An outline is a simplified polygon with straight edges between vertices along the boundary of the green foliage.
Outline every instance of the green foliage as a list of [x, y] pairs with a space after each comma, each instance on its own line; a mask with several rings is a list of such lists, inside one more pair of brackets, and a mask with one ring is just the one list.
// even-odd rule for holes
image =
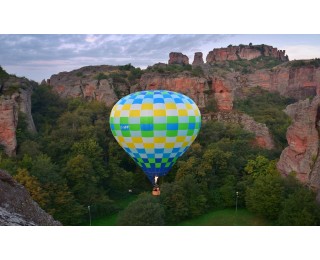
[[187, 65], [173, 64], [164, 64], [162, 65], [156, 65], [147, 68], [147, 71], [151, 72], [166, 73], [178, 73], [186, 71], [192, 71], [192, 65], [188, 64]]
[[204, 72], [202, 68], [203, 67], [197, 66], [193, 68], [192, 67], [191, 75], [195, 77], [202, 77], [204, 76]]
[[286, 132], [288, 127], [291, 123], [290, 117], [283, 112], [286, 106], [294, 102], [295, 100], [287, 98], [281, 96], [277, 93], [273, 93], [262, 89], [259, 87], [251, 89], [246, 99], [242, 100], [236, 100], [234, 107], [238, 110], [243, 112], [253, 117], [256, 121], [261, 123], [265, 123], [270, 130], [277, 145], [279, 149], [283, 149], [287, 145], [286, 136]]
[[315, 194], [311, 191], [303, 187], [299, 187], [301, 188], [296, 189], [293, 193], [289, 195], [287, 199], [283, 201], [283, 206], [284, 204], [283, 210], [280, 215], [278, 220], [278, 224], [282, 225], [291, 226], [305, 226], [320, 225], [320, 209], [319, 205], [315, 201]]
[[78, 77], [83, 77], [83, 75], [84, 77], [83, 72], [77, 72], [76, 75]]
[[255, 180], [252, 186], [247, 189], [246, 194], [246, 205], [249, 210], [255, 213], [265, 217], [271, 220], [276, 220], [281, 212], [282, 206], [282, 202], [284, 198], [284, 189], [281, 177], [272, 175], [259, 175]]
[[119, 66], [119, 69], [123, 71], [130, 71], [131, 69], [135, 69], [135, 67], [131, 65], [131, 63], [121, 66]]
[[32, 96], [32, 114], [35, 125], [37, 129], [41, 132], [55, 125], [57, 120], [61, 114], [66, 110], [67, 104], [66, 100], [61, 99], [55, 92], [53, 92], [51, 86], [42, 85], [34, 88]]
[[125, 226], [160, 226], [165, 224], [164, 219], [164, 210], [159, 202], [158, 198], [154, 197], [149, 194], [141, 194], [137, 200], [129, 204], [129, 206], [119, 214], [118, 220], [118, 224]]
[[316, 59], [306, 60], [295, 60], [290, 62], [289, 65], [292, 68], [297, 68], [307, 66], [312, 66], [316, 68], [320, 67], [320, 58], [314, 58]]
[[94, 77], [95, 79], [99, 81], [104, 79], [108, 79], [109, 78], [108, 75], [107, 75], [103, 73], [100, 73]]
[[4, 86], [4, 83], [9, 79], [9, 75], [0, 65], [0, 94], [2, 94]]

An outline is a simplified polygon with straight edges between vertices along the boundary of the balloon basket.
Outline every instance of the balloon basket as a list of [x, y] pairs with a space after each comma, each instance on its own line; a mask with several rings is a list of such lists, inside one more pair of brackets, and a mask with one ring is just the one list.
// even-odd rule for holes
[[159, 196], [160, 194], [160, 190], [158, 187], [157, 189], [153, 189], [152, 194], [154, 196]]

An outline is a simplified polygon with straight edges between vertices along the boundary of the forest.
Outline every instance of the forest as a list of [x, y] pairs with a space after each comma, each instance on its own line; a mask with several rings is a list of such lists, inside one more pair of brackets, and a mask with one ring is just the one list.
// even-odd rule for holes
[[[17, 134], [18, 147], [16, 157], [8, 157], [0, 150], [0, 168], [8, 171], [19, 182], [25, 186], [33, 198], [41, 207], [64, 225], [88, 225], [88, 205], [93, 217], [97, 218], [119, 213], [116, 225], [176, 225], [183, 221], [197, 217], [213, 210], [234, 208], [237, 202], [237, 207], [245, 209], [268, 220], [274, 225], [320, 225], [320, 208], [316, 203], [314, 193], [295, 179], [294, 172], [286, 178], [282, 177], [276, 168], [276, 162], [282, 149], [286, 146], [285, 132], [291, 121], [282, 111], [292, 100], [281, 98], [278, 94], [265, 92], [255, 88], [250, 99], [236, 101], [235, 109], [251, 115], [259, 122], [267, 123], [277, 144], [276, 150], [267, 151], [254, 145], [254, 136], [237, 125], [212, 121], [204, 122], [197, 138], [190, 148], [175, 164], [169, 174], [160, 179], [161, 196], [155, 197], [151, 195], [151, 186], [147, 178], [135, 163], [118, 144], [112, 135], [109, 125], [110, 108], [97, 101], [88, 102], [80, 99], [62, 99], [45, 84], [34, 89], [32, 99], [32, 114], [38, 132], [34, 134], [29, 133], [23, 114], [19, 115]], [[136, 199], [123, 209], [118, 202], [136, 194]]]

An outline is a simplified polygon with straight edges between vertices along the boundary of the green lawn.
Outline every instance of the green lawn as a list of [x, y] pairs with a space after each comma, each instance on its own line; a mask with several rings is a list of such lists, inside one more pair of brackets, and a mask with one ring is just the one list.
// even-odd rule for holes
[[[103, 217], [96, 219], [92, 219], [92, 226], [116, 226], [117, 219], [118, 213], [115, 213], [115, 214], [104, 217]], [[116, 201], [117, 204], [121, 210], [127, 207], [130, 202], [134, 201], [137, 197], [137, 195], [133, 195], [123, 200]]]
[[224, 209], [222, 210], [215, 210], [205, 214], [197, 218], [190, 220], [184, 221], [178, 224], [180, 226], [267, 226], [272, 224], [264, 219], [253, 214], [245, 209], [238, 209], [237, 213], [234, 209]]

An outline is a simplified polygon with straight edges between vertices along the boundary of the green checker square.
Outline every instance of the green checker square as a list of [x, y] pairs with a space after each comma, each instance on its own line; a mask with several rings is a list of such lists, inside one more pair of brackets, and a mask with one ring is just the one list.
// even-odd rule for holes
[[149, 116], [145, 117], [140, 117], [140, 123], [143, 124], [153, 124], [153, 117]]
[[189, 116], [189, 123], [196, 123], [196, 117], [194, 116]]
[[195, 129], [199, 129], [200, 127], [200, 122], [197, 122], [195, 126]]
[[154, 132], [152, 131], [141, 131], [142, 137], [154, 137]]
[[151, 168], [151, 167], [150, 163], [145, 163], [146, 168]]
[[141, 162], [137, 162], [137, 164], [141, 167], [142, 167], [142, 163]]
[[155, 158], [150, 158], [148, 159], [149, 163], [155, 163]]
[[178, 130], [167, 130], [167, 136], [170, 137], [176, 137], [178, 134]]
[[168, 158], [162, 158], [161, 164], [162, 163], [167, 163], [168, 162]]
[[167, 123], [178, 123], [179, 121], [179, 117], [177, 116], [168, 116], [167, 119]]
[[121, 131], [123, 137], [131, 137], [131, 132], [126, 130], [127, 131]]
[[166, 163], [165, 166], [166, 167], [170, 167], [170, 164], [172, 163], [168, 162], [170, 163]]
[[120, 125], [121, 124], [114, 124], [114, 130], [121, 130]]
[[110, 124], [113, 124], [114, 122], [114, 118], [112, 117], [110, 117]]
[[157, 131], [162, 131], [167, 129], [167, 124], [154, 124], [154, 130]]
[[181, 130], [188, 130], [189, 126], [189, 124], [187, 123], [179, 123], [178, 125], [178, 129]]
[[194, 132], [194, 130], [188, 130], [187, 132], [187, 136], [193, 136]]
[[130, 131], [140, 131], [141, 129], [141, 125], [139, 124], [130, 124], [129, 127]]
[[161, 168], [161, 163], [155, 163], [156, 168]]
[[120, 117], [120, 124], [129, 124], [129, 118], [127, 117]]
[[112, 130], [112, 132], [113, 136], [117, 136], [116, 132], [114, 131], [116, 130]]

